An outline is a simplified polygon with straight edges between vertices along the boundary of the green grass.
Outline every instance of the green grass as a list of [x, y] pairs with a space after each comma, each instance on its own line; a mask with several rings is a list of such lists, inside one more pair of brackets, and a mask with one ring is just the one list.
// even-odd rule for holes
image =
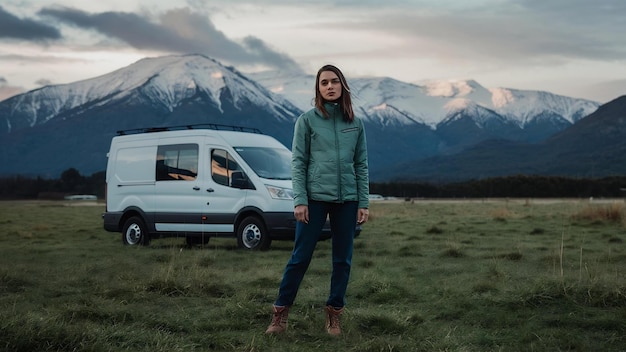
[[535, 200], [460, 201], [425, 201], [371, 204], [371, 219], [356, 242], [347, 309], [342, 319], [344, 334], [336, 339], [325, 334], [323, 310], [330, 278], [330, 241], [320, 242], [291, 314], [287, 333], [268, 337], [264, 333], [292, 242], [275, 241], [268, 252], [248, 252], [236, 249], [235, 239], [213, 238], [206, 247], [186, 248], [182, 238], [153, 240], [149, 247], [124, 247], [120, 235], [102, 230], [102, 206], [69, 206], [64, 202], [0, 202], [0, 351], [472, 351], [626, 351], [626, 226], [623, 203], [591, 204], [587, 201], [569, 200], [550, 202]]

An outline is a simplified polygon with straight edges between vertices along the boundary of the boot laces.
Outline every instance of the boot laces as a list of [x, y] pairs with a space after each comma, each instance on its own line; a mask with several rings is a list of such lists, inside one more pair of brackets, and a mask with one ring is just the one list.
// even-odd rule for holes
[[339, 318], [338, 316], [333, 314], [329, 314], [329, 327], [332, 328], [336, 328], [340, 327], [340, 323]]
[[287, 320], [286, 315], [285, 317], [284, 311], [279, 311], [281, 312], [276, 312], [273, 314], [273, 318], [271, 324], [271, 325], [276, 326], [280, 326], [285, 324]]

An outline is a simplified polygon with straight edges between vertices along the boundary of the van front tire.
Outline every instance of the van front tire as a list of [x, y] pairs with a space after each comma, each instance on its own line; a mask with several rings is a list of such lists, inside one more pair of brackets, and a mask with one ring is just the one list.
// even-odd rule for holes
[[124, 223], [122, 235], [122, 240], [125, 245], [135, 246], [136, 245], [141, 245], [145, 246], [149, 244], [150, 239], [146, 226], [141, 218], [135, 216], [130, 218]]
[[243, 219], [243, 220], [239, 225], [237, 231], [237, 239], [238, 247], [242, 249], [253, 250], [265, 250], [269, 249], [271, 243], [271, 239], [262, 221], [257, 216], [250, 216]]

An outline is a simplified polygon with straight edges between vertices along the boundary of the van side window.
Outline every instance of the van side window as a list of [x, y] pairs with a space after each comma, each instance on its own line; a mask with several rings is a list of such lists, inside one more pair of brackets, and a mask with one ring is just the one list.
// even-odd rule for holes
[[156, 181], [173, 180], [184, 180], [188, 181], [196, 179], [198, 168], [198, 144], [177, 144], [175, 145], [165, 145], [159, 146], [157, 150], [156, 167]]
[[211, 174], [214, 181], [219, 184], [233, 187], [232, 181], [233, 173], [236, 175], [242, 175], [243, 171], [238, 164], [227, 151], [219, 149], [214, 149], [211, 154]]

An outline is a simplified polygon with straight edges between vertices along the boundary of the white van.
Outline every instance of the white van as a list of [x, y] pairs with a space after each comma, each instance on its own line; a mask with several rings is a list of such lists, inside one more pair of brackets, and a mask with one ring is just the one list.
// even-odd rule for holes
[[268, 249], [272, 239], [293, 239], [295, 228], [291, 174], [291, 151], [275, 139], [256, 130], [234, 126], [212, 125], [194, 125], [163, 128], [122, 131], [111, 142], [106, 173], [106, 211], [103, 215], [104, 227], [107, 231], [122, 233], [123, 243], [127, 245], [148, 245], [151, 239], [172, 236], [185, 237], [189, 245], [207, 243], [211, 236], [236, 236], [239, 248], [261, 250]]

